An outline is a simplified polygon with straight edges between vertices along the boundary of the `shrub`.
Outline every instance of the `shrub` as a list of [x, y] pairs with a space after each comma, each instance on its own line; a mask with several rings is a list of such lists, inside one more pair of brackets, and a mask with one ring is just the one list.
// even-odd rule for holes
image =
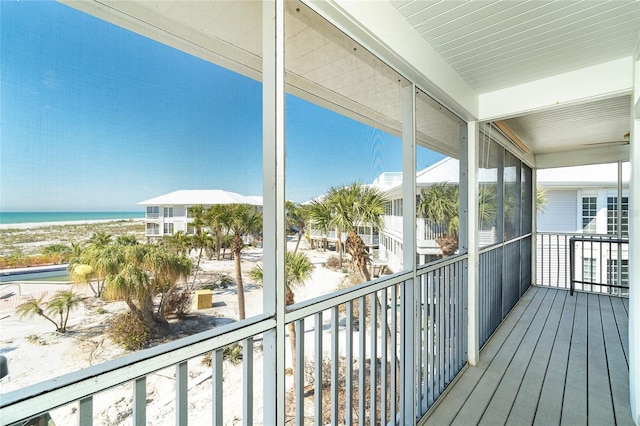
[[191, 299], [190, 294], [186, 291], [173, 291], [168, 294], [164, 309], [165, 309], [165, 316], [167, 317], [184, 318], [189, 312], [191, 308]]
[[126, 349], [131, 350], [138, 350], [143, 348], [148, 344], [151, 339], [151, 332], [145, 324], [137, 317], [130, 312], [126, 312], [115, 317], [109, 325], [107, 332], [113, 341], [121, 345]]
[[337, 256], [333, 255], [327, 259], [326, 263], [326, 267], [336, 270], [342, 267], [340, 260], [341, 259]]
[[216, 287], [219, 288], [225, 289], [234, 283], [233, 279], [228, 275], [221, 275], [220, 278], [215, 284]]
[[[233, 343], [223, 348], [223, 359], [229, 362], [234, 365], [236, 365], [242, 362], [243, 356], [243, 348], [241, 344], [237, 343]], [[211, 367], [212, 363], [212, 353], [208, 353], [202, 358], [201, 364], [207, 367]]]

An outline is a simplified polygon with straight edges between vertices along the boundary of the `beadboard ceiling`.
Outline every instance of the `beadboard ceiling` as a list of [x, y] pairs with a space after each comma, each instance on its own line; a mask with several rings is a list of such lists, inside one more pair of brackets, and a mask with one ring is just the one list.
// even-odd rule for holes
[[[576, 70], [632, 55], [640, 38], [640, 1], [451, 1], [391, 0], [392, 4], [408, 23], [448, 64], [464, 80], [480, 94], [490, 92]], [[630, 95], [532, 113], [504, 120], [535, 154], [550, 154], [572, 150], [612, 146], [625, 144], [624, 134], [630, 130]]]
[[466, 82], [480, 93], [491, 91], [551, 76], [630, 55], [633, 51], [640, 35], [640, 1], [543, 1], [451, 1], [391, 0], [392, 4], [406, 20]]

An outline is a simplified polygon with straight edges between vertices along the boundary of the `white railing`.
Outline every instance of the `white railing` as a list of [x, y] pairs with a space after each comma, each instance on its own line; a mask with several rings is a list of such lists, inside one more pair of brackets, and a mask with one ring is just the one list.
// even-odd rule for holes
[[[303, 425], [309, 417], [316, 419], [316, 424], [364, 424], [395, 424], [409, 415], [421, 417], [466, 362], [466, 285], [465, 280], [466, 256], [457, 256], [420, 268], [415, 279], [408, 273], [393, 275], [291, 306], [285, 316], [285, 323], [292, 323], [296, 331], [295, 348], [294, 385], [283, 395], [265, 392], [262, 400], [253, 401], [254, 383], [262, 377], [254, 367], [254, 346], [261, 343], [261, 334], [276, 330], [276, 320], [271, 315], [263, 315], [220, 327], [5, 394], [0, 398], [1, 422], [5, 425], [26, 420], [69, 404], [76, 404], [74, 417], [69, 424], [92, 425], [96, 416], [93, 402], [109, 397], [117, 401], [128, 393], [133, 409], [119, 421], [137, 424], [153, 423], [147, 401], [147, 382], [154, 373], [165, 370], [174, 383], [174, 396], [168, 395], [175, 417], [175, 424], [224, 424], [238, 420], [237, 407], [242, 404], [241, 421], [245, 424], [261, 424], [261, 407], [283, 397], [287, 402], [287, 418], [292, 424]], [[211, 352], [211, 378], [210, 410], [189, 410], [190, 360]], [[243, 346], [241, 399], [225, 392], [226, 387], [239, 385], [223, 381], [224, 348], [237, 342]], [[107, 393], [117, 386], [119, 392]], [[278, 350], [264, 347], [263, 351]]]

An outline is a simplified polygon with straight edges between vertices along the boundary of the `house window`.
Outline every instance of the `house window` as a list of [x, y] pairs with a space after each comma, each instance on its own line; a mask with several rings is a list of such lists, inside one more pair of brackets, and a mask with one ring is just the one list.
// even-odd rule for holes
[[582, 197], [582, 226], [583, 232], [588, 233], [595, 233], [596, 231], [597, 200], [597, 197]]
[[[624, 259], [620, 260], [616, 259], [608, 259], [607, 262], [607, 280], [608, 284], [614, 285], [629, 286], [629, 263], [628, 259]], [[618, 267], [619, 261], [621, 266], [620, 277], [620, 284], [618, 284]]]
[[148, 206], [146, 212], [146, 217], [152, 219], [157, 219], [159, 216], [159, 207], [157, 206]]
[[596, 258], [583, 258], [583, 268], [582, 281], [589, 282], [595, 282], [596, 276]]
[[192, 215], [191, 208], [187, 208], [186, 211], [186, 216], [187, 218], [191, 218], [193, 217]]
[[165, 223], [164, 226], [164, 234], [167, 235], [172, 235], [174, 230], [174, 224], [172, 223]]
[[147, 223], [146, 226], [146, 234], [149, 235], [159, 235], [159, 224], [157, 223]]
[[[618, 231], [618, 197], [607, 197], [607, 233], [610, 235], [617, 235]], [[629, 209], [629, 201], [628, 197], [622, 197], [621, 207], [622, 211], [620, 220], [621, 232], [622, 235], [628, 235], [629, 223], [628, 217]]]
[[167, 218], [172, 218], [173, 216], [173, 207], [164, 207], [164, 217]]
[[195, 228], [192, 224], [188, 224], [187, 227], [187, 234], [191, 235], [195, 235]]

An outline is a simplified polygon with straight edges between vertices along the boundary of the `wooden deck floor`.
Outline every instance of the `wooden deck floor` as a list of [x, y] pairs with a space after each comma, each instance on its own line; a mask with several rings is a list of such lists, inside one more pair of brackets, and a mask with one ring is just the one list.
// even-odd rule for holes
[[482, 350], [479, 366], [466, 368], [428, 415], [425, 425], [526, 425], [530, 424], [545, 425], [633, 425], [629, 404], [628, 335], [628, 299], [580, 293], [570, 296], [568, 291], [532, 286]]

